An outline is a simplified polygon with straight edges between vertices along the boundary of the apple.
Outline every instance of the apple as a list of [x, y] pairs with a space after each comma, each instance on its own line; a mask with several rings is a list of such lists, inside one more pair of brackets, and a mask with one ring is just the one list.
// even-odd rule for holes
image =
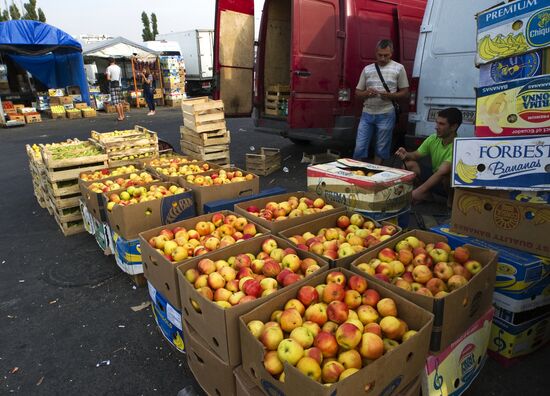
[[[351, 349], [342, 352], [338, 354], [337, 361], [343, 365], [345, 369], [353, 368], [360, 369], [362, 366], [362, 358], [359, 352], [355, 349]], [[363, 335], [359, 334], [359, 340], [361, 341]]]
[[267, 351], [264, 357], [263, 363], [265, 368], [270, 374], [275, 376], [280, 374], [283, 372], [284, 368], [283, 364], [280, 360], [276, 351], [270, 350], [272, 351]]
[[357, 291], [352, 289], [345, 291], [345, 295], [344, 300], [345, 303], [349, 309], [354, 309], [358, 307], [362, 304], [362, 298], [361, 294]]
[[362, 303], [374, 307], [377, 305], [381, 298], [380, 294], [375, 290], [373, 289], [367, 289], [363, 294]]
[[338, 381], [343, 381], [343, 380], [359, 371], [359, 369], [357, 368], [348, 368], [341, 373], [339, 378]]
[[415, 330], [409, 330], [403, 335], [402, 340], [402, 342], [406, 342], [409, 339], [416, 334], [417, 334], [417, 331]]
[[383, 248], [378, 254], [378, 260], [379, 258], [382, 262], [386, 262], [388, 263], [392, 261], [396, 260], [396, 254], [392, 249], [388, 248]]
[[426, 288], [435, 296], [438, 292], [443, 291], [447, 291], [447, 287], [444, 281], [440, 278], [431, 278], [426, 284]]
[[196, 280], [200, 274], [199, 273], [196, 268], [191, 268], [185, 271], [185, 277], [190, 283], [194, 284]]
[[448, 243], [441, 241], [437, 242], [436, 242], [434, 246], [435, 249], [441, 249], [449, 253], [451, 252], [451, 248]]
[[438, 262], [434, 267], [433, 271], [435, 275], [435, 276], [443, 281], [447, 281], [454, 273], [453, 268], [446, 262]]
[[199, 289], [200, 288], [208, 285], [208, 275], [204, 274], [201, 274], [196, 280], [194, 284], [195, 289]]
[[389, 316], [397, 316], [397, 308], [394, 300], [390, 298], [382, 298], [377, 304], [377, 309], [379, 313], [382, 317]]
[[343, 285], [336, 283], [328, 283], [323, 291], [322, 298], [323, 302], [327, 303], [327, 304], [333, 301], [343, 301], [345, 297], [345, 291]]
[[304, 320], [314, 322], [320, 326], [324, 325], [328, 321], [327, 309], [327, 305], [323, 303], [317, 303], [309, 305], [304, 314]]
[[213, 261], [209, 259], [205, 258], [205, 259], [200, 260], [197, 266], [200, 273], [208, 275], [216, 270], [216, 267]]
[[280, 325], [283, 331], [290, 332], [294, 329], [301, 326], [303, 321], [301, 316], [299, 312], [293, 308], [285, 309], [281, 315], [280, 320]]
[[464, 267], [469, 271], [472, 276], [476, 274], [481, 271], [482, 267], [482, 266], [478, 261], [474, 260], [469, 260], [465, 262]]
[[330, 361], [323, 364], [322, 371], [322, 380], [325, 384], [338, 382], [340, 376], [345, 370], [343, 365], [337, 361]]
[[368, 323], [364, 328], [364, 333], [369, 332], [373, 333], [379, 336], [380, 337], [382, 337], [382, 332], [381, 328], [379, 324], [375, 322], [370, 322], [372, 323]]
[[419, 247], [421, 247], [421, 243], [419, 239], [413, 236], [409, 236], [404, 239], [413, 249]]
[[372, 276], [375, 274], [375, 269], [372, 267], [367, 263], [361, 263], [357, 265], [357, 268], [361, 271], [366, 273]]
[[463, 246], [455, 248], [453, 256], [455, 261], [461, 264], [462, 264], [466, 263], [469, 259], [470, 255], [469, 249], [464, 246]]
[[208, 286], [204, 286], [198, 289], [197, 288], [197, 292], [207, 299], [211, 301], [215, 300], [214, 299], [214, 295], [212, 289], [211, 290]]
[[226, 281], [222, 275], [218, 272], [213, 272], [208, 275], [208, 286], [214, 290], [216, 290], [224, 287], [226, 283]]
[[345, 229], [351, 224], [349, 216], [343, 215], [337, 218], [336, 225], [342, 229]]
[[393, 283], [395, 286], [408, 291], [412, 291], [411, 283], [400, 277], [399, 278], [395, 278], [393, 281]]
[[290, 272], [287, 276], [284, 277], [283, 282], [283, 286], [285, 287], [290, 285], [301, 280], [304, 277], [301, 275]]
[[464, 276], [467, 280], [471, 279], [472, 275], [464, 266], [457, 263], [450, 263], [451, 266], [453, 270], [454, 275], [460, 275]]
[[321, 327], [316, 323], [312, 321], [307, 321], [307, 320], [303, 322], [302, 326], [308, 329], [312, 334], [314, 338], [321, 330]]
[[375, 360], [379, 358], [383, 355], [384, 351], [384, 346], [382, 338], [375, 334], [370, 332], [365, 332], [367, 333], [363, 333], [359, 351], [362, 357], [371, 360]]
[[325, 331], [331, 333], [331, 334], [335, 334], [337, 329], [338, 329], [338, 323], [328, 320], [321, 328], [321, 331]]
[[295, 254], [286, 254], [282, 259], [281, 263], [283, 268], [289, 268], [291, 271], [296, 272], [300, 269], [300, 258]]
[[449, 291], [453, 291], [467, 284], [468, 281], [464, 276], [460, 275], [452, 275], [447, 282], [448, 289]]
[[384, 353], [386, 353], [394, 349], [399, 346], [399, 342], [395, 340], [388, 338], [383, 338], [384, 349]]
[[270, 254], [271, 254], [272, 251], [278, 247], [278, 246], [277, 242], [273, 239], [271, 238], [267, 238], [262, 244], [262, 249], [265, 253]]
[[365, 221], [365, 219], [362, 215], [355, 213], [351, 215], [350, 219], [350, 223], [358, 227], [362, 227]]
[[315, 381], [320, 381], [322, 372], [319, 362], [313, 358], [306, 356], [304, 356], [297, 362], [296, 367], [300, 372], [311, 379]]
[[238, 292], [234, 292], [228, 299], [228, 301], [232, 306], [239, 304], [244, 297], [246, 297], [245, 293], [241, 291], [236, 291]]
[[338, 350], [338, 344], [336, 338], [332, 333], [326, 331], [322, 331], [314, 338], [314, 346], [320, 349], [323, 355], [323, 359], [324, 358], [336, 357]]
[[356, 347], [361, 341], [362, 334], [358, 327], [351, 323], [342, 323], [338, 328], [335, 335], [338, 344], [342, 347], [346, 349], [352, 349]]
[[312, 286], [306, 285], [308, 286], [302, 286], [299, 290], [297, 294], [297, 298], [301, 301], [304, 306], [307, 307], [313, 303], [313, 302], [317, 302], [319, 300], [319, 296], [317, 290]]
[[346, 282], [346, 278], [344, 274], [342, 272], [338, 271], [332, 271], [327, 275], [326, 280], [327, 285], [333, 283], [335, 283], [342, 286], [342, 287], [345, 286]]
[[430, 280], [433, 276], [432, 272], [428, 266], [424, 265], [419, 265], [414, 268], [412, 274], [413, 278], [416, 282], [424, 284]]
[[293, 339], [299, 343], [304, 349], [312, 346], [314, 338], [314, 336], [311, 331], [307, 328], [303, 326], [295, 327], [291, 332], [289, 337]]
[[405, 330], [402, 326], [401, 322], [394, 316], [386, 316], [381, 319], [380, 323], [379, 323], [383, 334], [388, 338], [395, 340], [399, 340], [404, 335]]
[[289, 300], [285, 303], [284, 308], [285, 310], [293, 308], [297, 310], [301, 317], [303, 315], [305, 311], [305, 307], [299, 299], [294, 298]]
[[392, 270], [393, 275], [391, 276], [397, 277], [401, 276], [405, 271], [405, 267], [403, 263], [401, 261], [395, 260], [393, 262], [392, 260], [389, 264], [392, 269]]
[[256, 297], [256, 298], [260, 296], [263, 290], [261, 287], [260, 282], [254, 279], [250, 279], [243, 283], [242, 291], [248, 296], [252, 296]]
[[334, 322], [338, 324], [344, 323], [348, 318], [348, 307], [345, 303], [341, 301], [336, 300], [329, 303], [327, 309], [327, 315], [329, 320]]
[[294, 339], [288, 338], [282, 340], [279, 344], [277, 348], [277, 354], [281, 362], [287, 362], [292, 365], [295, 366], [298, 362], [304, 355], [304, 351], [302, 346], [297, 342]]
[[427, 288], [425, 287], [421, 287], [414, 292], [421, 295], [429, 296], [427, 297], [433, 297], [433, 295], [431, 291]]
[[449, 253], [445, 250], [440, 248], [435, 248], [430, 251], [429, 252], [430, 257], [432, 258], [433, 262], [447, 262], [449, 257]]
[[413, 248], [412, 247], [407, 240], [401, 240], [395, 245], [394, 249], [398, 252], [402, 250], [407, 250], [412, 252]]
[[278, 286], [278, 285], [277, 281], [273, 278], [266, 277], [260, 281], [260, 285], [263, 291], [264, 290], [272, 289], [277, 290]]
[[378, 311], [373, 307], [369, 305], [362, 305], [357, 308], [357, 312], [358, 318], [361, 322], [365, 326], [369, 324], [370, 323], [374, 323], [378, 321], [379, 317], [380, 316]]
[[307, 348], [304, 352], [304, 356], [306, 356], [314, 359], [318, 364], [322, 364], [323, 358], [322, 352], [319, 348], [315, 347]]

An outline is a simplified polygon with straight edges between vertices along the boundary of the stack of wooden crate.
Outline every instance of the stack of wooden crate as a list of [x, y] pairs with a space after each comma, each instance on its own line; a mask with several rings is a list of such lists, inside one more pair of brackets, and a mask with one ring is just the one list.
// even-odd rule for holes
[[41, 208], [47, 208], [46, 196], [46, 191], [43, 189], [42, 180], [45, 176], [45, 169], [40, 150], [39, 146], [35, 145], [31, 146], [26, 144], [26, 150], [29, 160], [29, 167], [32, 178], [32, 181], [34, 194]]
[[181, 145], [181, 149], [183, 153], [193, 158], [214, 163], [220, 166], [227, 166], [230, 162], [230, 151], [229, 147], [230, 139], [230, 133], [226, 128], [223, 100], [212, 100], [207, 97], [198, 97], [200, 98], [187, 99], [182, 101], [182, 108], [184, 125], [180, 129]]
[[282, 159], [281, 156], [280, 149], [272, 148], [260, 147], [260, 154], [246, 153], [246, 170], [261, 176], [266, 176], [276, 171], [281, 168]]
[[269, 115], [278, 116], [286, 116], [283, 112], [282, 108], [285, 102], [287, 102], [290, 96], [290, 85], [276, 84], [268, 87], [266, 91], [265, 98], [265, 114]]
[[63, 144], [64, 149], [68, 154], [66, 158], [62, 158], [54, 152], [58, 146], [40, 145], [42, 158], [44, 165], [44, 176], [41, 180], [43, 189], [46, 193], [46, 199], [47, 209], [54, 218], [65, 236], [71, 235], [85, 231], [79, 204], [81, 195], [78, 183], [78, 178], [81, 172], [103, 169], [107, 167], [107, 155], [102, 153], [93, 143], [77, 141]]
[[94, 131], [91, 132], [91, 140], [100, 146], [108, 156], [108, 161], [109, 167], [117, 167], [135, 163], [136, 160], [152, 158], [157, 158], [159, 154], [158, 138], [157, 133], [137, 125], [133, 129], [101, 133]]

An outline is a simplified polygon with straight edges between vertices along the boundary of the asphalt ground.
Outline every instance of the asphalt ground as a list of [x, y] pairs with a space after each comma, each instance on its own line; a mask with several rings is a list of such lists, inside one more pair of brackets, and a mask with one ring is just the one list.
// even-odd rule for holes
[[[25, 144], [54, 142], [70, 138], [87, 139], [92, 129], [101, 132], [130, 128], [137, 124], [158, 132], [160, 138], [179, 148], [179, 127], [182, 122], [180, 109], [160, 108], [155, 116], [147, 118], [145, 110], [132, 110], [125, 121], [117, 122], [112, 114], [101, 114], [95, 119], [67, 120], [46, 120], [42, 123], [0, 130], [0, 157], [2, 161], [0, 205], [2, 231], [0, 241], [0, 394], [43, 395], [175, 395], [183, 388], [199, 390], [186, 366], [185, 357], [166, 342], [157, 329], [150, 308], [135, 312], [130, 308], [149, 300], [147, 288], [136, 288], [128, 276], [119, 270], [112, 256], [104, 256], [93, 237], [86, 233], [64, 237], [52, 217], [38, 205], [33, 195]], [[240, 167], [244, 167], [245, 153], [258, 151], [260, 146], [281, 148], [285, 169], [261, 179], [261, 187], [281, 186], [291, 191], [306, 189], [306, 165], [301, 162], [303, 152], [316, 153], [325, 151], [327, 146], [298, 146], [278, 136], [254, 133], [251, 119], [230, 119], [227, 124], [231, 132], [231, 161]], [[490, 358], [467, 395], [544, 395], [550, 387], [547, 347], [524, 358], [519, 364], [506, 369]], [[444, 204], [429, 204], [414, 208], [418, 215], [410, 218], [413, 227], [417, 218], [427, 223], [440, 222], [445, 218], [446, 210]], [[335, 148], [348, 155], [349, 149]], [[98, 363], [110, 361], [109, 365]]]

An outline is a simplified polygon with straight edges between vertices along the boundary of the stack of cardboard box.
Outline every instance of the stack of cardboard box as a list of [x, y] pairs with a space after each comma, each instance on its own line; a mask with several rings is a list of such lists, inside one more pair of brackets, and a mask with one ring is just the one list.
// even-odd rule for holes
[[168, 106], [177, 106], [180, 104], [181, 100], [185, 98], [185, 65], [182, 58], [179, 56], [162, 56], [160, 59], [160, 63], [163, 81], [165, 104]]

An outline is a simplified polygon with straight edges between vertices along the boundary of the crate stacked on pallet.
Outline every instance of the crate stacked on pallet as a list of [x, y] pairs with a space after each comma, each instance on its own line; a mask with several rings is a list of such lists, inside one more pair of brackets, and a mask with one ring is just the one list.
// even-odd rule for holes
[[101, 133], [94, 131], [91, 132], [91, 140], [98, 144], [105, 152], [108, 156], [108, 161], [109, 167], [115, 167], [122, 166], [134, 163], [138, 160], [158, 157], [159, 153], [158, 138], [157, 133], [137, 125], [133, 129]]
[[268, 87], [265, 96], [265, 114], [269, 115], [278, 116], [286, 116], [288, 112], [288, 100], [290, 96], [290, 89], [289, 85], [276, 84]]
[[59, 145], [40, 145], [45, 177], [42, 180], [42, 185], [47, 194], [46, 201], [48, 210], [55, 219], [65, 236], [71, 235], [85, 231], [79, 205], [81, 196], [78, 183], [78, 179], [81, 172], [92, 171], [105, 168], [107, 164], [107, 155], [103, 153], [102, 149], [91, 142], [83, 142], [77, 141]]
[[261, 176], [266, 176], [276, 171], [281, 168], [282, 161], [281, 156], [280, 149], [272, 148], [260, 147], [260, 154], [246, 153], [246, 170]]
[[230, 153], [229, 149], [230, 137], [230, 133], [226, 128], [223, 100], [212, 100], [207, 97], [200, 97], [182, 101], [182, 108], [184, 125], [180, 129], [181, 143], [181, 149], [183, 153], [193, 158], [214, 163], [221, 166], [227, 166], [230, 162]]
[[43, 188], [41, 179], [43, 179], [45, 170], [41, 155], [39, 146], [35, 144], [34, 146], [26, 145], [26, 151], [29, 158], [29, 167], [32, 178], [32, 181], [34, 194], [41, 208], [47, 208], [46, 199], [46, 193]]

